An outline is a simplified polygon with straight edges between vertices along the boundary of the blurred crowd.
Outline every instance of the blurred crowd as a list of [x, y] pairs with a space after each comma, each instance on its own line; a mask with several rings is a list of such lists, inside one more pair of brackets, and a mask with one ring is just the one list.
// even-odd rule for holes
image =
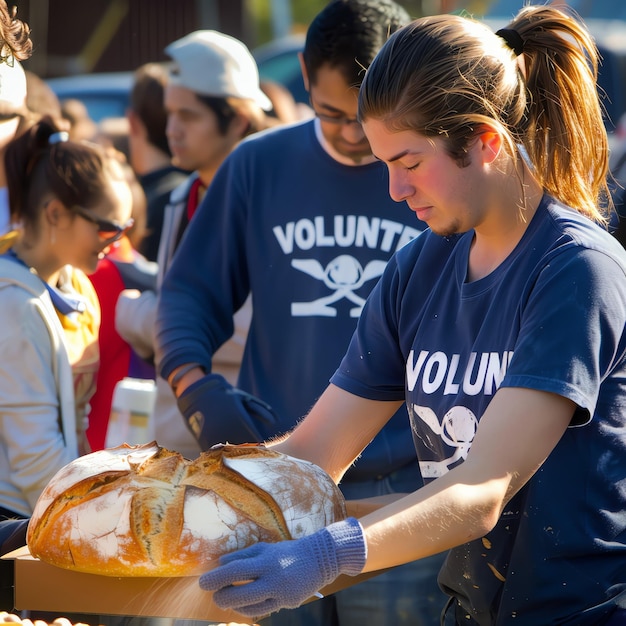
[[[3, 111], [4, 146], [26, 133], [46, 125], [65, 142], [97, 146], [105, 158], [115, 161], [125, 188], [119, 192], [132, 224], [99, 252], [96, 268], [85, 273], [94, 289], [99, 312], [86, 341], [97, 341], [97, 350], [93, 351], [93, 381], [80, 409], [86, 428], [80, 450], [84, 452], [103, 449], [115, 384], [125, 377], [155, 379], [150, 323], [153, 311], [146, 313], [147, 308], [154, 306], [159, 274], [157, 263], [164, 219], [174, 190], [191, 182], [196, 184], [189, 190], [196, 207], [219, 164], [242, 138], [257, 131], [306, 118], [311, 115], [309, 108], [297, 103], [286, 88], [270, 81], [260, 82], [253, 58], [241, 42], [216, 32], [200, 30], [170, 47], [181, 61], [176, 71], [187, 73], [186, 83], [176, 82], [168, 67], [161, 63], [148, 63], [136, 69], [126, 117], [93, 121], [84, 103], [77, 99], [60, 100], [44, 80], [30, 71], [24, 71], [19, 61], [29, 57], [32, 47], [27, 24], [6, 12], [6, 19], [21, 28], [22, 41], [6, 40], [4, 52], [14, 57], [10, 64], [1, 63], [0, 105]], [[143, 300], [140, 317], [132, 320], [146, 341], [135, 348], [118, 333], [115, 319], [118, 296], [123, 292], [132, 298], [144, 293], [150, 300], [148, 307]], [[0, 209], [4, 219], [2, 244], [4, 253], [23, 229], [24, 220], [5, 198]], [[228, 379], [235, 382], [244, 334], [225, 358]], [[199, 70], [211, 75], [213, 71], [231, 81], [232, 95], [224, 95], [222, 86], [209, 84], [203, 90]], [[236, 81], [256, 83], [260, 105], [246, 94], [237, 92]], [[181, 236], [193, 209], [188, 208], [176, 233], [170, 233], [174, 239]], [[247, 64], [240, 76], [227, 76], [238, 63]], [[91, 349], [85, 345], [80, 351], [83, 357]], [[18, 506], [16, 513], [26, 514], [27, 510]], [[169, 242], [170, 249], [161, 253], [171, 255], [173, 242]], [[245, 333], [245, 315], [240, 330]], [[169, 110], [164, 100], [170, 98]], [[191, 123], [192, 114], [198, 117]]]
[[[278, 83], [260, 82], [255, 62], [244, 43], [216, 31], [196, 31], [166, 49], [175, 64], [148, 63], [136, 69], [126, 117], [93, 121], [85, 104], [77, 99], [60, 100], [44, 80], [20, 64], [34, 52], [29, 27], [4, 1], [0, 2], [0, 299], [2, 370], [0, 421], [0, 520], [17, 522], [0, 537], [3, 553], [24, 542], [26, 523], [43, 488], [60, 468], [79, 455], [104, 449], [114, 389], [124, 377], [156, 381], [152, 335], [158, 288], [167, 264], [220, 163], [245, 136], [311, 116], [309, 109], [296, 103], [288, 90]], [[201, 450], [179, 416], [170, 432], [168, 421], [177, 404], [168, 384], [160, 384], [156, 436], [161, 444], [195, 457]], [[235, 383], [250, 314], [244, 310], [237, 316], [237, 333], [215, 359], [215, 368]], [[0, 607], [12, 608], [12, 562], [1, 562]], [[127, 298], [126, 308], [120, 313], [117, 308], [121, 293]], [[127, 325], [123, 316], [134, 316]]]

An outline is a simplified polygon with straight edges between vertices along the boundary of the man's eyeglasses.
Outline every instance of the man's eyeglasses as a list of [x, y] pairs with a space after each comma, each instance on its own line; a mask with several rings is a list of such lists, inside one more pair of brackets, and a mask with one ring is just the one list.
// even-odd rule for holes
[[96, 225], [99, 237], [103, 245], [109, 245], [120, 239], [134, 224], [134, 219], [130, 218], [124, 225], [118, 225], [113, 222], [99, 218], [93, 215], [87, 210], [79, 206], [74, 206], [73, 211], [86, 220]]
[[321, 113], [317, 111], [314, 105], [312, 100], [310, 99], [310, 105], [316, 117], [322, 121], [333, 124], [344, 126], [356, 125], [361, 126], [360, 121], [356, 118], [350, 118], [344, 114], [336, 115], [330, 115]]

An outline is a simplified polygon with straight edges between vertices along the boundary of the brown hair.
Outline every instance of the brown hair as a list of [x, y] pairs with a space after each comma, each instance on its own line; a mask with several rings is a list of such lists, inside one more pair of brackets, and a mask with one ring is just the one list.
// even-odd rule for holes
[[529, 6], [522, 9], [507, 27], [517, 33], [523, 46], [522, 56], [517, 57], [505, 40], [477, 21], [452, 14], [422, 18], [396, 32], [383, 47], [366, 74], [359, 96], [359, 119], [375, 118], [384, 121], [390, 128], [416, 131], [426, 136], [445, 138], [447, 150], [462, 166], [465, 162], [467, 144], [483, 124], [501, 129], [510, 155], [516, 154], [517, 145], [522, 146], [530, 161], [536, 179], [548, 193], [595, 220], [605, 221], [598, 203], [610, 203], [607, 184], [608, 162], [608, 142], [596, 85], [598, 53], [593, 40], [582, 23], [573, 16], [551, 6]]
[[164, 65], [152, 62], [140, 66], [134, 73], [134, 79], [130, 97], [130, 107], [137, 115], [145, 127], [148, 141], [163, 152], [171, 156], [166, 134], [167, 114], [164, 104], [164, 92], [168, 77], [168, 70]]
[[111, 159], [107, 158], [102, 147], [95, 144], [68, 141], [50, 117], [45, 117], [7, 145], [5, 160], [10, 208], [13, 220], [32, 227], [37, 224], [43, 200], [46, 194], [53, 193], [68, 209], [77, 206], [88, 208], [97, 206], [109, 185], [111, 179], [120, 178], [120, 174], [114, 171]]

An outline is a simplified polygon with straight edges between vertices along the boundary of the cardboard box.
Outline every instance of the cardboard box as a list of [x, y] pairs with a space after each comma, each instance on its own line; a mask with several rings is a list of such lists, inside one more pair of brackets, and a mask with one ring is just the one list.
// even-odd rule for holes
[[[56, 613], [60, 616], [70, 613], [159, 617], [224, 622], [250, 623], [249, 619], [231, 610], [222, 610], [213, 603], [212, 593], [203, 591], [199, 587], [197, 577], [170, 578], [122, 578], [87, 574], [59, 568], [41, 561], [31, 556], [26, 546], [3, 556], [4, 559], [13, 559], [15, 567], [15, 607], [20, 610], [42, 611]], [[323, 595], [328, 595], [381, 573], [375, 572], [353, 577], [341, 576], [332, 584], [322, 590]]]

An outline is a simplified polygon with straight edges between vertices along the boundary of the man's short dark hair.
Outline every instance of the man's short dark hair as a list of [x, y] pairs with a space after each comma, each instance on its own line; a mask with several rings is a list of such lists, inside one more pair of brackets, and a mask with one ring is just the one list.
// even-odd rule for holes
[[166, 135], [167, 115], [164, 105], [164, 91], [168, 76], [168, 69], [163, 65], [156, 63], [148, 63], [138, 68], [134, 74], [134, 81], [130, 96], [130, 108], [135, 112], [146, 128], [148, 141], [166, 154], [171, 155]]
[[361, 84], [365, 71], [390, 34], [412, 20], [404, 8], [392, 0], [333, 0], [314, 18], [308, 29], [303, 53], [304, 61], [310, 82], [315, 84], [319, 68], [326, 65], [339, 70], [349, 85], [357, 87]]

